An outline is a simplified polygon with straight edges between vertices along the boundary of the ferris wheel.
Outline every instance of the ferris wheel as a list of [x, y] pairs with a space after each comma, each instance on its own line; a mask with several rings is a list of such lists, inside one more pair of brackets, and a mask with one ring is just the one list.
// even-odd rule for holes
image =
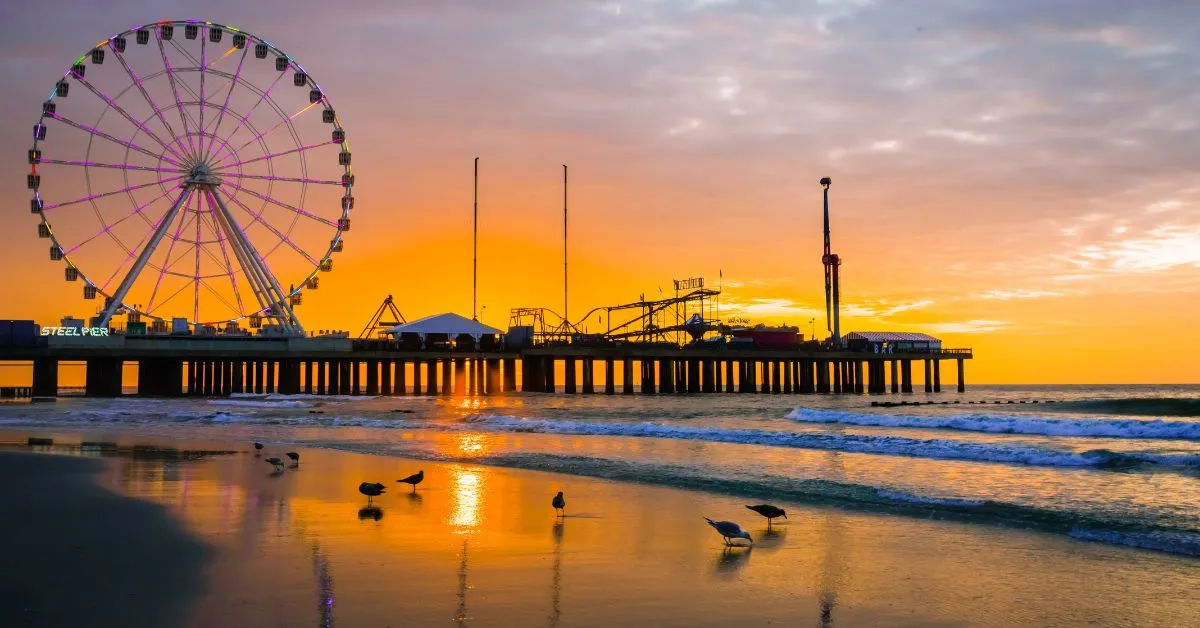
[[252, 329], [266, 325], [287, 334], [304, 334], [295, 312], [303, 291], [318, 288], [320, 274], [332, 270], [332, 254], [342, 250], [354, 203], [351, 155], [340, 120], [327, 95], [305, 69], [273, 43], [236, 28], [210, 22], [189, 20], [148, 23], [105, 39], [74, 61], [43, 103], [28, 154], [32, 213], [39, 218], [38, 235], [50, 241], [49, 258], [65, 263], [65, 281], [81, 284], [84, 299], [97, 299], [95, 326], [108, 326], [114, 316], [146, 317], [159, 327], [172, 317], [186, 317], [194, 327], [238, 328], [244, 318]]

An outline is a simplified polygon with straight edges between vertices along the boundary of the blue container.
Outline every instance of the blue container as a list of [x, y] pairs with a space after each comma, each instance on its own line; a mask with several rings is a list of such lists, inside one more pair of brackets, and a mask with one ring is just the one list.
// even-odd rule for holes
[[9, 321], [11, 330], [10, 335], [10, 342], [11, 346], [15, 346], [26, 347], [35, 345], [39, 334], [36, 323], [31, 320], [17, 320], [13, 321]]

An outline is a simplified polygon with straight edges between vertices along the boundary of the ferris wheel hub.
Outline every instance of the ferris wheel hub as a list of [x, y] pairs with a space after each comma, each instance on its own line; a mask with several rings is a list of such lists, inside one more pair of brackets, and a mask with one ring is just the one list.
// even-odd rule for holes
[[185, 182], [185, 186], [214, 186], [218, 185], [222, 182], [213, 172], [211, 167], [206, 162], [201, 162], [192, 167]]

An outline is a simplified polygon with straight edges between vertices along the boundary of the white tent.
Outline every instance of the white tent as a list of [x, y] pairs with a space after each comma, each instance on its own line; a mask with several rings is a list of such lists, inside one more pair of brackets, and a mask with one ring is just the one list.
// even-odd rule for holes
[[490, 335], [501, 335], [502, 331], [454, 313], [443, 313], [422, 318], [406, 324], [393, 327], [383, 332], [397, 338], [404, 333], [414, 333], [423, 338], [428, 334], [445, 334], [452, 339], [463, 334], [469, 335], [477, 341], [483, 336]]

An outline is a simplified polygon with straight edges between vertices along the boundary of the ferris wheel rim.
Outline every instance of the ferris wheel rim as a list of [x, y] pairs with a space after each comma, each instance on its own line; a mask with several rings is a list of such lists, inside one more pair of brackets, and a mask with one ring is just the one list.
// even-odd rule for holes
[[[131, 139], [125, 142], [100, 130], [99, 120], [94, 128], [81, 123], [65, 122], [88, 133], [87, 151], [83, 160], [73, 163], [69, 160], [45, 160], [47, 164], [72, 165], [83, 167], [87, 196], [76, 200], [45, 205], [40, 186], [31, 183], [32, 193], [31, 207], [39, 220], [39, 235], [44, 227], [52, 244], [51, 258], [63, 261], [71, 281], [71, 268], [86, 288], [92, 287], [96, 294], [111, 299], [114, 295], [108, 287], [113, 277], [102, 284], [93, 280], [71, 256], [101, 234], [91, 235], [68, 248], [55, 232], [48, 211], [86, 201], [97, 215], [107, 234], [122, 248], [126, 248], [127, 259], [117, 264], [114, 277], [131, 255], [145, 244], [145, 238], [127, 249], [111, 228], [134, 215], [146, 222], [151, 221], [143, 211], [170, 198], [172, 192], [186, 186], [187, 167], [214, 158], [221, 158], [212, 170], [237, 181], [228, 187], [234, 191], [227, 200], [253, 219], [244, 228], [261, 223], [278, 239], [262, 257], [264, 259], [286, 244], [313, 266], [303, 275], [298, 287], [293, 283], [284, 295], [288, 299], [304, 291], [325, 267], [332, 254], [340, 251], [344, 232], [348, 230], [346, 199], [352, 204], [354, 183], [353, 168], [347, 160], [339, 165], [343, 175], [340, 181], [308, 177], [304, 151], [328, 145], [339, 145], [343, 153], [349, 153], [349, 142], [345, 139], [344, 126], [329, 96], [314, 77], [290, 55], [272, 41], [233, 26], [202, 20], [166, 20], [143, 24], [119, 32], [100, 42], [71, 63], [46, 99], [36, 125], [30, 160], [33, 167], [30, 180], [38, 176], [37, 164], [31, 155], [45, 143], [44, 130], [39, 137], [39, 128], [44, 129], [48, 118], [62, 123], [66, 120], [47, 107], [59, 98], [60, 85], [70, 79], [86, 86], [88, 90], [105, 102], [100, 118], [115, 110], [136, 128]], [[160, 106], [150, 99], [138, 77], [124, 60], [125, 40], [143, 37], [143, 31], [152, 32], [160, 50], [165, 39], [188, 56], [170, 37], [163, 38], [163, 26], [199, 28], [202, 58], [197, 66], [172, 68], [163, 51], [164, 69], [146, 76], [145, 81], [165, 74], [171, 80], [182, 133], [175, 131], [163, 112], [172, 110], [171, 102]], [[107, 50], [119, 61], [133, 81], [120, 92], [120, 96], [137, 87], [155, 112], [138, 121], [87, 81], [82, 70], [75, 71], [98, 51]], [[320, 96], [306, 107], [235, 148], [232, 142], [233, 135], [249, 123], [253, 133], [254, 126], [248, 119], [253, 110], [267, 100], [280, 116], [284, 112], [269, 98], [270, 90], [290, 72], [299, 87], [301, 74], [307, 87]], [[231, 112], [239, 119], [233, 131], [224, 136], [220, 134], [222, 122], [230, 112], [229, 101], [237, 85], [251, 85], [241, 74], [242, 64], [253, 47], [259, 59], [258, 45], [266, 45], [267, 57], [274, 56], [279, 74], [265, 91], [255, 88], [261, 95], [248, 112]], [[204, 41], [214, 30], [233, 34], [233, 42], [242, 37], [241, 53], [237, 70], [232, 76], [213, 69], [205, 59]], [[291, 118], [317, 106], [332, 114], [334, 139], [312, 144], [303, 144], [291, 123]], [[304, 211], [307, 186], [311, 185], [337, 185], [343, 188], [342, 218], [335, 222]], [[333, 227], [333, 236], [319, 257], [315, 257], [288, 239], [301, 217], [314, 219]], [[229, 79], [225, 101], [218, 109], [216, 123], [209, 130], [204, 123], [205, 110], [213, 107], [204, 95], [204, 78], [207, 73]], [[98, 199], [124, 192], [134, 206], [133, 210], [110, 225], [95, 204]], [[89, 168], [114, 168], [121, 171], [125, 186], [121, 189], [99, 193], [92, 192]], [[124, 146], [125, 162], [118, 165], [90, 161], [92, 145], [99, 138]], [[172, 72], [200, 72], [200, 97], [194, 101], [181, 101]], [[190, 322], [197, 325], [233, 323], [265, 313], [273, 307], [235, 308], [236, 316], [200, 321], [197, 296], [196, 314]], [[275, 175], [271, 158], [294, 153], [300, 155], [301, 177], [283, 177]], [[272, 199], [271, 192], [276, 182], [300, 183], [300, 203], [295, 206]], [[286, 126], [296, 146], [272, 153], [262, 138], [282, 125]], [[278, 230], [261, 216], [270, 203], [293, 212], [285, 230]], [[155, 315], [153, 307], [117, 303], [117, 311], [134, 312], [153, 320], [165, 321], [170, 317]], [[162, 176], [148, 183], [129, 184], [130, 171], [153, 171]], [[266, 159], [269, 170], [267, 175], [251, 175], [242, 171], [241, 166]], [[134, 196], [133, 191], [158, 186], [162, 193], [139, 205]], [[189, 131], [184, 104], [197, 106], [199, 119], [194, 133]], [[269, 187], [267, 194], [262, 195], [242, 185], [243, 180], [264, 179]], [[196, 292], [200, 289], [199, 259], [201, 246], [207, 242], [199, 240], [200, 224], [197, 217], [195, 248], [197, 261]], [[154, 167], [132, 165], [130, 151], [141, 153], [154, 160]], [[263, 201], [259, 211], [255, 212], [237, 196], [243, 193]], [[132, 140], [143, 134], [143, 144], [152, 140], [163, 149], [154, 154]], [[262, 152], [243, 159], [240, 151], [252, 145], [260, 140]], [[248, 272], [242, 268], [209, 277], [229, 276], [238, 295], [236, 275]], [[160, 271], [159, 282], [164, 274], [189, 276], [167, 270], [170, 260], [169, 250], [161, 268], [151, 266]], [[150, 127], [150, 120], [155, 117], [164, 124], [156, 133]], [[172, 239], [172, 245], [181, 240], [177, 237]], [[138, 38], [139, 45], [148, 43]], [[200, 197], [197, 207], [205, 201]]]

